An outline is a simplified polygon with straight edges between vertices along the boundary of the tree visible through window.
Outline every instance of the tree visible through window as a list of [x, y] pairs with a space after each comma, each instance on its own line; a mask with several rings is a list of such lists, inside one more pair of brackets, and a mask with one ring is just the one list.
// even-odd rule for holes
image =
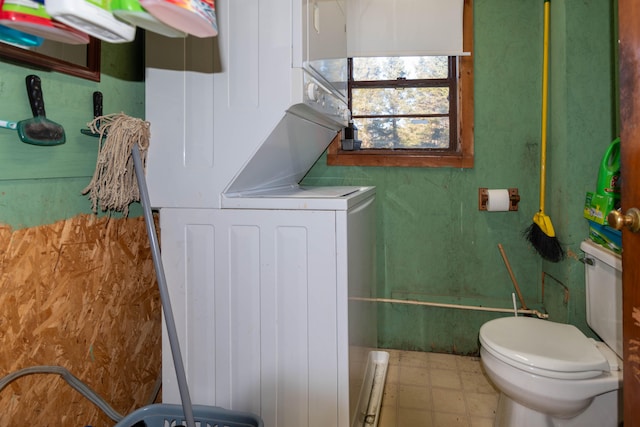
[[359, 129], [359, 138], [362, 142], [361, 149], [383, 149], [404, 150], [417, 149], [446, 151], [457, 151], [457, 97], [456, 58], [443, 56], [415, 57], [355, 58], [349, 59], [349, 106], [355, 126]]
[[338, 136], [328, 148], [327, 161], [328, 165], [369, 166], [448, 167], [471, 168], [474, 162], [473, 105], [473, 0], [465, 0], [463, 14], [463, 50], [471, 54], [466, 56], [355, 58], [350, 59], [349, 107], [361, 141], [360, 150], [343, 150]]

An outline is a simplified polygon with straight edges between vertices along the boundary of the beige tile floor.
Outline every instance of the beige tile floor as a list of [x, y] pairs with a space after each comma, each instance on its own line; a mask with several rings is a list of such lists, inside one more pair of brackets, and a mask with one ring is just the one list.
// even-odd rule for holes
[[492, 427], [498, 400], [498, 393], [482, 370], [480, 358], [446, 354], [391, 350], [384, 350], [390, 352], [390, 358], [378, 427]]

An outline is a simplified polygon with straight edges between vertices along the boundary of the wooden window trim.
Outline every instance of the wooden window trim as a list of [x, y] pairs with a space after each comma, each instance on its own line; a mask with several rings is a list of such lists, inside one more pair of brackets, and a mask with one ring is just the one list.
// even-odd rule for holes
[[463, 14], [463, 41], [464, 51], [471, 52], [470, 56], [460, 56], [458, 69], [459, 77], [458, 103], [459, 107], [459, 125], [458, 129], [461, 148], [457, 153], [440, 153], [432, 151], [416, 150], [375, 150], [345, 151], [341, 150], [340, 133], [336, 137], [328, 147], [327, 156], [327, 165], [356, 166], [386, 166], [409, 167], [443, 167], [472, 168], [474, 164], [474, 107], [473, 74], [473, 0], [465, 0]]

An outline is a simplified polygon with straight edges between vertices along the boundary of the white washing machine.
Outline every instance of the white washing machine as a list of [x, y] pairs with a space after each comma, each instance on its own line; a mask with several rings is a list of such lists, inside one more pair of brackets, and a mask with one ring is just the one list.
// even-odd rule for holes
[[[267, 426], [289, 427], [314, 426], [349, 426], [365, 375], [368, 353], [376, 347], [377, 334], [375, 308], [370, 302], [352, 301], [349, 297], [374, 297], [373, 280], [375, 199], [373, 188], [330, 187], [324, 193], [324, 188], [275, 190], [256, 197], [233, 199], [234, 208], [214, 209], [185, 209], [167, 208], [161, 210], [162, 252], [191, 394], [194, 402], [259, 413]], [[179, 402], [179, 396], [168, 342], [163, 339], [163, 401]]]

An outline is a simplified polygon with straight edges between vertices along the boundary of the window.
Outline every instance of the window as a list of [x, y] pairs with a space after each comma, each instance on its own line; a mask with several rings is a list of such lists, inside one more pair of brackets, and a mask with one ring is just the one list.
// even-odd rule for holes
[[[426, 56], [419, 57], [349, 58], [349, 107], [352, 112], [353, 121], [358, 130], [358, 138], [362, 143], [359, 150], [342, 150], [340, 136], [329, 147], [327, 161], [329, 165], [445, 167], [473, 168], [473, 61], [471, 56]], [[465, 1], [464, 12], [464, 50], [472, 53], [472, 17], [470, 3]]]
[[444, 153], [457, 151], [457, 96], [449, 96], [457, 93], [456, 58], [443, 56], [416, 57], [350, 58], [348, 91], [349, 107], [355, 127], [359, 130], [359, 138], [362, 142], [361, 149], [424, 150], [436, 151]]

